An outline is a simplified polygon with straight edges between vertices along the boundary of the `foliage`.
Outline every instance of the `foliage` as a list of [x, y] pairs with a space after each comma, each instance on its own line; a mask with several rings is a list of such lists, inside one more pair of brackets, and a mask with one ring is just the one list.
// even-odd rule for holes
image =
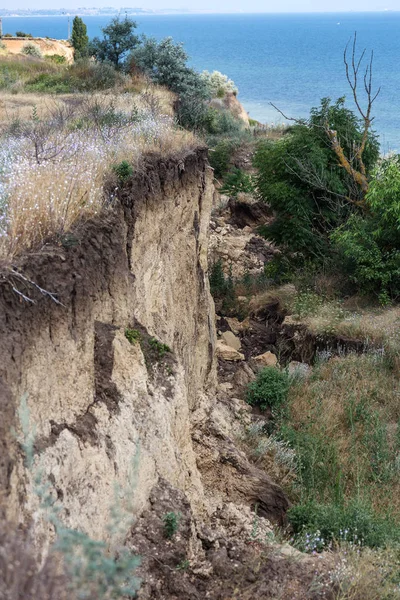
[[274, 367], [265, 367], [259, 372], [255, 381], [250, 383], [247, 390], [246, 401], [251, 405], [259, 406], [263, 410], [270, 408], [274, 412], [278, 413], [284, 406], [287, 400], [290, 383], [289, 376], [287, 371], [282, 371]]
[[363, 217], [359, 215], [354, 215], [341, 227], [334, 231], [331, 237], [340, 253], [342, 268], [362, 292], [378, 294], [381, 303], [386, 303], [392, 298], [398, 298], [400, 294], [400, 164], [399, 157], [395, 156], [383, 160], [375, 171], [366, 198], [369, 213]]
[[37, 58], [42, 58], [42, 54], [39, 47], [37, 45], [30, 43], [28, 43], [23, 46], [21, 53], [27, 56], [31, 56]]
[[225, 194], [231, 197], [236, 198], [239, 193], [251, 193], [254, 191], [254, 187], [252, 179], [250, 175], [239, 169], [235, 168], [228, 172], [224, 178], [222, 187], [219, 189], [220, 193]]
[[141, 333], [136, 329], [126, 328], [125, 331], [125, 336], [128, 341], [133, 345], [134, 345], [141, 340]]
[[202, 79], [206, 82], [207, 85], [210, 90], [212, 97], [224, 97], [228, 93], [232, 93], [237, 94], [238, 90], [233, 81], [231, 80], [225, 75], [218, 71], [214, 71], [211, 73], [205, 70], [201, 75]]
[[199, 129], [203, 128], [207, 113], [206, 102], [209, 98], [210, 94], [208, 87], [199, 74], [187, 66], [188, 57], [181, 43], [175, 43], [170, 36], [158, 42], [153, 38], [144, 38], [142, 44], [131, 53], [130, 60], [131, 69], [138, 68], [156, 83], [167, 87], [177, 95], [179, 99], [176, 106], [176, 112], [179, 123], [183, 126], [192, 129]]
[[86, 56], [88, 51], [89, 38], [87, 34], [87, 26], [79, 16], [74, 16], [73, 23], [71, 39], [72, 45], [74, 49], [75, 58]]
[[[328, 121], [332, 130], [336, 131], [346, 152], [350, 153], [354, 141], [359, 141], [362, 131], [362, 125], [354, 113], [345, 107], [343, 97], [332, 104], [328, 98], [324, 98], [319, 108], [313, 108], [308, 121], [294, 125], [282, 139], [275, 142], [261, 141], [256, 152], [254, 163], [257, 169], [257, 184], [259, 193], [262, 199], [270, 204], [275, 213], [275, 219], [271, 224], [263, 228], [263, 235], [280, 245], [283, 250], [300, 254], [305, 257], [320, 258], [328, 252], [329, 240], [328, 234], [347, 220], [350, 214], [356, 210], [354, 203], [349, 202], [349, 197], [357, 193], [353, 181], [340, 165], [327, 137], [324, 125]], [[370, 173], [378, 157], [379, 147], [376, 137], [370, 132], [363, 159], [368, 173]]]
[[161, 342], [155, 338], [150, 338], [149, 340], [149, 344], [152, 349], [156, 352], [158, 359], [162, 359], [166, 353], [171, 353], [171, 349], [168, 345]]
[[124, 82], [124, 75], [114, 69], [112, 65], [105, 63], [98, 63], [85, 59], [81, 59], [64, 69], [54, 72], [42, 72], [30, 78], [26, 84], [26, 90], [31, 92], [52, 93], [69, 93], [91, 91], [99, 91], [113, 88]]
[[178, 531], [179, 523], [181, 516], [179, 513], [169, 512], [164, 515], [163, 514], [164, 532], [164, 536], [168, 539], [172, 539]]
[[398, 381], [395, 373], [378, 352], [361, 356], [348, 356], [316, 365], [309, 377], [292, 381], [284, 411], [279, 411], [275, 436], [290, 446], [295, 455], [296, 477], [291, 486], [291, 495], [298, 503], [289, 513], [289, 520], [293, 528], [296, 542], [302, 549], [319, 551], [336, 540], [355, 542], [373, 547], [384, 545], [400, 535], [400, 507], [398, 501], [398, 486], [400, 430], [399, 426], [393, 430], [389, 424], [399, 422], [400, 411], [396, 400]]
[[225, 175], [228, 171], [230, 167], [230, 162], [234, 153], [237, 147], [237, 145], [235, 141], [228, 139], [223, 139], [218, 142], [214, 147], [210, 149], [209, 154], [209, 161], [211, 166], [214, 170], [215, 177], [220, 178]]
[[16, 37], [25, 38], [32, 38], [32, 34], [23, 32], [24, 31], [16, 31]]
[[66, 64], [66, 57], [62, 55], [54, 54], [52, 55], [47, 55], [44, 57], [46, 61], [52, 62], [56, 64], [62, 65]]
[[231, 274], [226, 277], [224, 273], [221, 259], [212, 264], [209, 276], [210, 290], [219, 310], [224, 314], [229, 314], [236, 305], [236, 298], [233, 279]]
[[321, 504], [311, 501], [292, 507], [287, 514], [295, 536], [295, 543], [301, 550], [310, 552], [323, 550], [334, 543], [347, 542], [360, 546], [368, 546], [372, 548], [385, 546], [390, 542], [396, 541], [400, 533], [400, 527], [391, 519], [384, 516], [377, 516], [368, 504], [353, 499], [349, 504]]
[[219, 136], [223, 134], [229, 134], [235, 136], [244, 128], [244, 123], [239, 119], [234, 117], [234, 115], [228, 110], [223, 108], [217, 109], [209, 106], [204, 116], [203, 128], [207, 134]]
[[104, 61], [112, 63], [117, 70], [122, 67], [124, 59], [130, 51], [134, 49], [140, 42], [139, 38], [134, 32], [137, 26], [136, 22], [126, 16], [122, 21], [119, 17], [114, 17], [106, 27], [102, 28], [103, 39], [94, 38], [89, 45], [89, 53], [98, 60], [104, 62]]
[[113, 170], [114, 171], [121, 182], [124, 182], [131, 177], [132, 177], [134, 170], [133, 172], [133, 167], [125, 160], [123, 160], [123, 161], [116, 165], [114, 165]]

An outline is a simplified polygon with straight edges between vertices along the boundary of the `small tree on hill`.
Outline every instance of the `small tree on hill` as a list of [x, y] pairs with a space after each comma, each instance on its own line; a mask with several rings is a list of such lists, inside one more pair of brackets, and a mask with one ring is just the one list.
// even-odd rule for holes
[[137, 26], [136, 22], [126, 16], [122, 21], [119, 17], [114, 17], [106, 27], [102, 28], [103, 36], [103, 40], [97, 37], [93, 39], [90, 45], [90, 51], [99, 61], [107, 61], [113, 63], [116, 69], [120, 69], [122, 65], [124, 57], [129, 51], [134, 49], [140, 42], [139, 37], [134, 32]]
[[76, 16], [73, 21], [73, 25], [71, 39], [72, 45], [74, 49], [76, 57], [81, 57], [87, 54], [89, 39], [87, 33], [87, 26], [80, 17]]

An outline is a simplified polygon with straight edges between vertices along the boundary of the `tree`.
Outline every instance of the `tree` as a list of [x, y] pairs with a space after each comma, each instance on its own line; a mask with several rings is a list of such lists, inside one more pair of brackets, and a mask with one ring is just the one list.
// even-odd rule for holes
[[187, 66], [188, 57], [181, 43], [174, 43], [170, 36], [158, 42], [153, 38], [144, 38], [143, 44], [132, 52], [130, 59], [131, 66], [138, 68], [149, 77], [155, 83], [165, 86], [178, 95], [178, 101], [175, 108], [178, 120], [183, 126], [193, 129], [198, 129], [203, 126], [207, 115], [208, 107], [206, 103], [210, 98], [210, 89], [199, 73]]
[[[363, 79], [367, 108], [363, 108], [359, 92], [360, 71], [365, 55], [365, 51], [356, 59], [356, 34], [351, 45], [352, 51], [349, 59], [349, 42], [344, 51], [344, 65], [356, 108], [356, 113], [345, 107], [345, 98], [340, 98], [333, 104], [329, 98], [322, 99], [319, 107], [311, 109], [309, 119], [288, 119], [294, 122], [283, 139], [275, 143], [261, 143], [255, 155], [255, 164], [258, 169], [257, 182], [260, 195], [275, 211], [275, 220], [263, 230], [265, 235], [291, 252], [295, 252], [304, 257], [322, 257], [328, 252], [329, 234], [348, 220], [352, 213], [368, 213], [370, 209], [366, 200], [371, 174], [379, 156], [379, 145], [376, 134], [371, 128], [373, 120], [371, 113], [373, 104], [380, 92], [372, 92], [372, 77], [373, 53], [363, 75]], [[285, 114], [276, 109], [287, 119]]]
[[94, 57], [101, 61], [107, 61], [113, 63], [116, 69], [120, 69], [122, 65], [124, 57], [140, 43], [140, 38], [133, 33], [137, 26], [136, 22], [126, 16], [122, 21], [119, 17], [114, 17], [106, 27], [102, 28], [103, 36], [102, 40], [97, 37], [93, 39], [90, 45], [90, 51]]
[[87, 29], [86, 25], [80, 17], [76, 16], [73, 20], [73, 25], [71, 39], [72, 45], [74, 49], [75, 53], [75, 57], [82, 57], [87, 54], [89, 39], [87, 33]]
[[[256, 180], [259, 194], [274, 210], [275, 218], [263, 231], [264, 235], [290, 252], [300, 253], [303, 257], [321, 257], [326, 254], [329, 241], [329, 233], [346, 221], [352, 211], [358, 210], [357, 202], [362, 198], [362, 193], [350, 174], [341, 166], [326, 134], [325, 123], [329, 122], [330, 126], [341, 140], [344, 154], [351, 153], [353, 145], [358, 143], [362, 138], [363, 132], [362, 124], [353, 112], [345, 107], [343, 97], [332, 104], [329, 98], [323, 98], [320, 106], [311, 110], [309, 119], [299, 122], [290, 128], [284, 137], [276, 142], [261, 142], [256, 152], [254, 162], [258, 170]], [[364, 151], [364, 162], [367, 175], [372, 170], [379, 155], [379, 145], [375, 136], [370, 132]]]

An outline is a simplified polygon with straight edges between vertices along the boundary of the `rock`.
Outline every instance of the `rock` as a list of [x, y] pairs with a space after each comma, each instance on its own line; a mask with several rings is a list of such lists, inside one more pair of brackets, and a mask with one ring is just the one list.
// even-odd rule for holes
[[241, 344], [240, 339], [236, 336], [231, 331], [227, 331], [223, 333], [222, 333], [221, 337], [223, 341], [226, 345], [231, 347], [238, 351], [241, 347]]
[[233, 348], [225, 344], [222, 340], [218, 340], [216, 344], [216, 349], [217, 357], [227, 361], [235, 361], [244, 360], [244, 355], [239, 352]]
[[257, 356], [252, 359], [263, 366], [276, 366], [278, 361], [276, 355], [269, 351], [268, 351], [263, 354]]
[[291, 361], [288, 366], [288, 372], [290, 376], [307, 378], [306, 377], [310, 375], [311, 370], [311, 366], [306, 363], [295, 361]]
[[248, 384], [254, 380], [256, 376], [250, 367], [246, 362], [242, 362], [237, 368], [234, 375], [233, 381], [235, 386], [243, 393]]
[[248, 317], [242, 321], [240, 321], [236, 318], [234, 318], [226, 317], [226, 320], [233, 333], [237, 335], [238, 333], [246, 331], [250, 326], [250, 321]]
[[220, 383], [218, 387], [221, 391], [226, 392], [228, 392], [234, 388], [233, 384], [229, 382], [222, 382], [224, 383]]

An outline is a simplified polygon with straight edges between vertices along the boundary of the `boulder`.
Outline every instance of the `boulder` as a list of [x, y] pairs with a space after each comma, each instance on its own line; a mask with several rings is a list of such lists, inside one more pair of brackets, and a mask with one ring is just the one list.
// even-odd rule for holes
[[242, 321], [239, 321], [237, 318], [233, 317], [226, 317], [226, 321], [227, 321], [233, 333], [237, 335], [238, 333], [246, 331], [250, 326], [250, 321], [248, 317]]
[[276, 366], [278, 361], [276, 355], [269, 351], [268, 351], [263, 354], [257, 356], [252, 359], [257, 362], [260, 365], [264, 367], [265, 366]]
[[231, 331], [224, 331], [221, 336], [222, 340], [226, 345], [231, 347], [238, 351], [239, 351], [241, 347], [241, 343], [239, 338]]
[[239, 352], [233, 348], [225, 344], [222, 340], [218, 340], [216, 344], [216, 349], [217, 357], [227, 361], [235, 361], [244, 360], [244, 355]]

